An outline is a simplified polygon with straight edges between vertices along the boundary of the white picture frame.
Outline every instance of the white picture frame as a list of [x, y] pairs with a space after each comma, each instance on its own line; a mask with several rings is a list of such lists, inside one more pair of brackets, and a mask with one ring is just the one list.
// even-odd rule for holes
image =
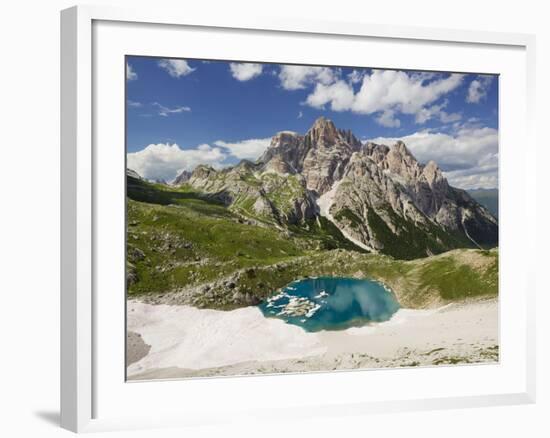
[[[520, 102], [521, 132], [509, 133], [524, 139], [523, 150], [532, 151], [536, 148], [533, 134], [534, 106], [534, 36], [530, 35], [375, 25], [371, 24], [310, 21], [306, 19], [244, 17], [229, 21], [216, 15], [202, 16], [185, 11], [166, 11], [156, 8], [140, 10], [90, 6], [79, 6], [62, 11], [61, 16], [61, 362], [61, 426], [75, 432], [198, 424], [228, 421], [252, 416], [260, 419], [283, 413], [299, 418], [320, 415], [362, 414], [366, 413], [530, 403], [535, 401], [535, 332], [534, 275], [527, 260], [516, 275], [506, 274], [520, 286], [521, 292], [519, 332], [509, 347], [522, 354], [514, 371], [514, 386], [480, 394], [467, 392], [421, 397], [394, 391], [388, 399], [351, 399], [346, 402], [344, 392], [329, 402], [321, 397], [315, 404], [306, 400], [295, 406], [278, 405], [275, 411], [235, 406], [236, 412], [225, 413], [211, 406], [211, 412], [201, 411], [197, 401], [197, 412], [187, 415], [177, 406], [169, 413], [160, 405], [147, 416], [122, 412], [118, 415], [103, 415], [102, 401], [110, 380], [104, 378], [105, 354], [100, 355], [104, 337], [97, 327], [98, 319], [115, 331], [124, 329], [113, 321], [125, 315], [107, 316], [104, 301], [97, 299], [97, 287], [107, 281], [102, 278], [97, 237], [102, 188], [97, 185], [116, 174], [97, 170], [105, 167], [96, 153], [94, 141], [102, 137], [95, 125], [100, 118], [96, 88], [101, 72], [94, 62], [103, 46], [94, 26], [101, 22], [113, 25], [149, 26], [150, 32], [172, 31], [179, 26], [204, 33], [236, 30], [251, 37], [268, 33], [274, 38], [314, 36], [357, 41], [384, 41], [388, 44], [433, 45], [454, 44], [467, 50], [476, 48], [513, 53], [524, 61], [515, 66], [524, 82], [515, 84]], [[219, 394], [229, 391], [252, 391], [250, 379], [264, 379], [279, 386], [300, 382], [305, 387], [315, 384], [311, 377], [295, 376], [265, 377], [218, 379], [187, 383], [191, 392], [215, 387]], [[533, 213], [509, 205], [510, 219], [504, 218], [503, 230], [510, 229], [516, 219], [528, 224], [524, 246], [534, 246], [536, 228]], [[536, 197], [535, 172], [524, 165], [520, 173], [521, 185], [509, 196]], [[143, 387], [157, 395], [176, 383], [126, 384], [134, 388]], [[339, 386], [356, 385], [359, 373], [339, 373]], [[415, 370], [421, 380], [430, 378], [431, 369]], [[481, 373], [481, 367], [469, 367], [469, 374]], [[447, 371], [438, 371], [439, 378], [447, 378]], [[113, 389], [113, 403], [120, 403]], [[508, 321], [501, 316], [501, 329]], [[403, 380], [410, 370], [401, 370]], [[317, 376], [316, 384], [327, 377]], [[158, 390], [151, 385], [165, 385]], [[458, 62], [448, 70], [456, 70]], [[139, 389], [131, 389], [134, 397]], [[508, 263], [514, 263], [511, 254]], [[154, 44], [147, 50], [155, 50]]]

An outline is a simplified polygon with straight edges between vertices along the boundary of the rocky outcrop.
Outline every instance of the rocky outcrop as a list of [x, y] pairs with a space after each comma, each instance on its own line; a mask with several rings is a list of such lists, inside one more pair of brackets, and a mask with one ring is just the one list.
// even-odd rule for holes
[[416, 205], [412, 196], [380, 166], [362, 152], [354, 153], [342, 178], [337, 184], [332, 204], [329, 208], [334, 223], [349, 235], [375, 250], [402, 257], [418, 253], [419, 249], [414, 241], [423, 240], [421, 246], [434, 252], [442, 252], [435, 239], [431, 238], [432, 225], [429, 219]]
[[209, 166], [199, 166], [195, 169], [186, 183], [198, 191], [208, 195], [224, 203], [234, 212], [258, 220], [262, 223], [277, 225], [283, 225], [296, 224], [315, 217], [316, 213], [315, 200], [306, 188], [306, 181], [301, 175], [294, 172], [285, 172], [274, 169], [267, 169], [263, 166], [244, 160], [236, 166], [220, 170], [216, 170]]
[[309, 150], [304, 142], [304, 137], [296, 133], [289, 131], [284, 131], [276, 134], [272, 139], [270, 145], [258, 161], [263, 164], [262, 170], [267, 171], [272, 171], [283, 174], [298, 173], [302, 172], [302, 164]]
[[419, 254], [427, 255], [462, 246], [496, 245], [498, 241], [498, 224], [495, 218], [464, 191], [451, 187], [435, 162], [431, 161], [424, 165], [418, 162], [403, 142], [398, 142], [391, 146], [369, 143], [363, 146], [360, 151], [353, 154], [333, 195], [334, 200], [329, 210], [334, 221], [343, 231], [376, 250], [404, 258], [411, 258]]
[[131, 169], [127, 168], [129, 169], [126, 169], [126, 173], [127, 177], [129, 177], [140, 180], [144, 180], [143, 179], [135, 170]]
[[[377, 164], [388, 171], [389, 176], [401, 184], [408, 193], [419, 210], [438, 225], [449, 231], [462, 231], [465, 222], [469, 221], [471, 225], [476, 222], [489, 233], [486, 237], [477, 236], [481, 243], [496, 242], [496, 235], [498, 231], [498, 222], [487, 209], [478, 203], [464, 191], [451, 187], [448, 183], [441, 170], [434, 161], [430, 161], [425, 165], [420, 164], [402, 142], [398, 142], [391, 147], [382, 149], [387, 151], [385, 157], [380, 153], [375, 153]], [[369, 156], [374, 156], [368, 152], [379, 148], [367, 145], [366, 151]]]

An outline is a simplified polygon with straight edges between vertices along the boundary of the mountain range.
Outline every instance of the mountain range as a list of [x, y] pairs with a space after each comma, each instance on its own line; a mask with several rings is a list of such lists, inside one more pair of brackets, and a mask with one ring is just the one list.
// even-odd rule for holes
[[285, 130], [274, 135], [268, 148], [256, 162], [243, 160], [238, 165], [218, 170], [206, 165], [199, 165], [192, 172], [184, 171], [170, 184], [184, 191], [189, 191], [221, 203], [244, 220], [263, 227], [272, 227], [279, 230], [308, 229], [327, 220], [336, 226], [343, 236], [357, 248], [366, 251], [390, 255], [396, 258], [409, 259], [427, 256], [458, 248], [490, 248], [498, 245], [498, 222], [491, 212], [463, 190], [451, 186], [435, 162], [420, 163], [403, 142], [387, 145], [360, 142], [351, 131], [339, 129], [329, 120], [321, 116], [304, 135]]

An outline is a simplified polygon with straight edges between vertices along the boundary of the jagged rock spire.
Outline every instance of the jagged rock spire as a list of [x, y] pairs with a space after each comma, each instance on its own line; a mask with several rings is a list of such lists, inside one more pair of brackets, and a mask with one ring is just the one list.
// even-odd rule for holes
[[331, 120], [321, 116], [314, 123], [305, 136], [311, 141], [312, 144], [317, 144], [317, 143], [329, 145], [335, 143], [339, 137], [339, 133], [334, 124]]

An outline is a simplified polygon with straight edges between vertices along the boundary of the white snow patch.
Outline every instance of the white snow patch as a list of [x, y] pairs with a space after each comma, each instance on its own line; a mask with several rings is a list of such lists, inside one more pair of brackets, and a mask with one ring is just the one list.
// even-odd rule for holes
[[152, 305], [128, 300], [128, 330], [141, 334], [144, 342], [152, 346], [148, 355], [128, 367], [128, 376], [156, 368], [178, 367], [192, 369], [197, 369], [223, 366], [250, 361], [267, 361], [297, 358], [322, 354], [328, 349], [322, 345], [317, 334], [306, 332], [299, 327], [274, 318], [266, 318], [257, 307], [252, 306], [229, 311], [201, 309], [183, 305]]

